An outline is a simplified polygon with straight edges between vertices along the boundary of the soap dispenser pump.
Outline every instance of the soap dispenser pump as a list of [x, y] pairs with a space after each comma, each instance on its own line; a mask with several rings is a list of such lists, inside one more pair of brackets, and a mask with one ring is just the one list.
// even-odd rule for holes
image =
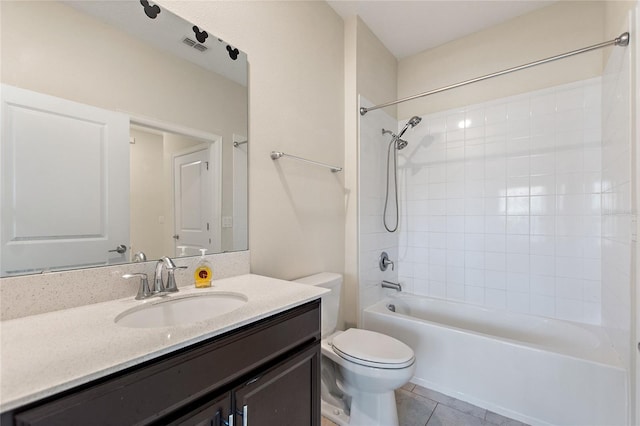
[[207, 249], [200, 249], [201, 257], [197, 265], [194, 275], [195, 287], [198, 288], [206, 288], [211, 287], [212, 273], [212, 269], [210, 263], [206, 260], [205, 255]]

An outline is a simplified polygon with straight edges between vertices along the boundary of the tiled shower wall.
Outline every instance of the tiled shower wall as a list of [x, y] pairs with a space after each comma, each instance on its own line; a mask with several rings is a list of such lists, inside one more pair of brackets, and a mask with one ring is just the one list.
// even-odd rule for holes
[[[384, 229], [382, 216], [384, 205], [386, 177], [385, 173], [387, 149], [391, 136], [382, 134], [382, 128], [396, 131], [397, 121], [382, 110], [375, 110], [360, 118], [359, 181], [359, 303], [361, 310], [380, 300], [388, 290], [381, 289], [381, 280], [398, 281], [397, 267], [398, 253], [398, 233], [389, 233]], [[397, 262], [393, 270], [389, 267], [385, 272], [381, 271], [378, 265], [379, 258], [382, 251], [386, 251], [392, 261]], [[361, 96], [359, 105], [366, 106], [374, 105]]]
[[[408, 292], [464, 301], [489, 307], [598, 324], [601, 320], [601, 197], [602, 193], [601, 78], [587, 80], [426, 116], [418, 126], [404, 135], [410, 145], [399, 153], [401, 200], [401, 223], [399, 235], [399, 278]], [[380, 173], [384, 175], [384, 165], [378, 165]]]
[[631, 252], [632, 212], [631, 181], [632, 159], [631, 138], [631, 72], [630, 65], [631, 49], [614, 49], [607, 63], [603, 77], [603, 112], [602, 116], [603, 130], [602, 209], [603, 214], [602, 231], [602, 277], [606, 287], [602, 293], [602, 324], [608, 331], [616, 348], [623, 359], [624, 365], [630, 366], [631, 343], [632, 304], [631, 278], [632, 262]]

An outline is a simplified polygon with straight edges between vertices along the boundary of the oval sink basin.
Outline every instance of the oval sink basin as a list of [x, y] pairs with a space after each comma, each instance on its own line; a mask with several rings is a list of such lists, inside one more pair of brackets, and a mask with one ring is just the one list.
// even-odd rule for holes
[[192, 295], [181, 297], [173, 297], [130, 309], [118, 315], [114, 320], [117, 325], [132, 328], [149, 328], [181, 325], [211, 319], [239, 308], [249, 301], [245, 295], [238, 293], [210, 293], [201, 295]]

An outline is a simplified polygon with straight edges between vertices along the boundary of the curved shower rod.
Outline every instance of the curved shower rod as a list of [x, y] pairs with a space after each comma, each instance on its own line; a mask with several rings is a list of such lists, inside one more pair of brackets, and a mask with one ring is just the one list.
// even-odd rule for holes
[[367, 107], [360, 107], [358, 112], [363, 116], [370, 111], [394, 105], [426, 96], [438, 93], [477, 82], [528, 68], [583, 53], [613, 45], [618, 46], [628, 46], [630, 37], [629, 32], [625, 32], [615, 39], [562, 54], [543, 59], [482, 76], [464, 81], [454, 84], [418, 94], [366, 108]]

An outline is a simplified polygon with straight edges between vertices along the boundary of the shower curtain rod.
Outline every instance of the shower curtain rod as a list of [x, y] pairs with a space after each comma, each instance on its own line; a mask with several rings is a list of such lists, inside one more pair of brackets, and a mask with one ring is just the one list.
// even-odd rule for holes
[[419, 98], [438, 93], [477, 82], [528, 68], [583, 53], [613, 45], [620, 46], [627, 46], [629, 43], [629, 33], [625, 32], [615, 39], [562, 54], [550, 57], [493, 73], [429, 91], [421, 93], [394, 101], [392, 101], [366, 108], [361, 106], [359, 110], [363, 117], [367, 112]]

